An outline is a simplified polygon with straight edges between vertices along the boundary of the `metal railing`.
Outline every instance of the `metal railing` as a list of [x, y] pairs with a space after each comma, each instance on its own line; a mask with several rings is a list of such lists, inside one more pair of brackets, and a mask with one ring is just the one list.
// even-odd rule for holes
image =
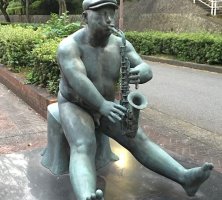
[[197, 3], [195, 2], [198, 1], [202, 3], [211, 9], [211, 15], [215, 16], [217, 15], [217, 11], [220, 10], [222, 10], [222, 0], [193, 0], [193, 3]]

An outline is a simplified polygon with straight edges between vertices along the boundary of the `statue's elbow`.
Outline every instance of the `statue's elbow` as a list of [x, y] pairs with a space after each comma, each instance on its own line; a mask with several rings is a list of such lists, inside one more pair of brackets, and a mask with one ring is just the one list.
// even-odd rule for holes
[[149, 70], [147, 74], [147, 81], [149, 81], [153, 78], [153, 74], [152, 70]]
[[153, 74], [151, 69], [149, 69], [145, 75], [143, 83], [150, 81], [153, 77]]
[[141, 84], [145, 83], [149, 81], [153, 78], [153, 74], [151, 69], [150, 66], [145, 63], [142, 65], [141, 64], [140, 77], [140, 84]]
[[142, 74], [144, 75], [140, 77], [140, 84], [143, 84], [151, 80], [153, 76], [153, 75], [152, 71], [150, 71], [148, 72], [144, 74]]

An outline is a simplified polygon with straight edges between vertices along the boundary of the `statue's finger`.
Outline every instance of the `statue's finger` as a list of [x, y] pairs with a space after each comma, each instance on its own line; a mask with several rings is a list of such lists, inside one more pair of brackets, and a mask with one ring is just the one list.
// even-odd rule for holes
[[132, 68], [129, 73], [132, 74], [139, 74], [140, 71], [137, 69]]
[[94, 193], [92, 194], [91, 195], [91, 200], [96, 200], [96, 194]]
[[131, 75], [130, 74], [129, 79], [139, 79], [141, 77], [138, 75]]
[[108, 118], [111, 122], [116, 123], [116, 121], [110, 116], [108, 116]]
[[128, 111], [127, 110], [126, 108], [119, 104], [115, 104], [115, 108], [116, 108], [124, 112]]
[[116, 108], [114, 108], [113, 111], [114, 112], [118, 114], [118, 115], [122, 117], [126, 114], [124, 113], [120, 110]]
[[118, 115], [112, 112], [111, 111], [111, 116], [115, 119], [116, 119], [120, 121], [122, 118]]
[[139, 84], [140, 82], [140, 80], [130, 80], [130, 84]]

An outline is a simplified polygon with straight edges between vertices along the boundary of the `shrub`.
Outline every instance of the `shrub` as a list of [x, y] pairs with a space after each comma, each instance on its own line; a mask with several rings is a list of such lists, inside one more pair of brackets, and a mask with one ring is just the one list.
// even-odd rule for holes
[[149, 55], [161, 54], [172, 55], [179, 59], [187, 61], [191, 61], [199, 63], [219, 64], [220, 66], [222, 63], [222, 37], [221, 35], [205, 33], [179, 33], [181, 34], [173, 33], [151, 32], [127, 32], [126, 35], [127, 39], [132, 43], [135, 48], [140, 54]]
[[80, 24], [79, 22], [71, 23], [67, 14], [67, 12], [65, 13], [63, 13], [62, 16], [58, 16], [57, 14], [51, 14], [50, 20], [48, 20], [46, 24], [42, 26], [42, 30], [44, 35], [48, 38], [53, 38], [58, 37], [63, 38], [71, 34], [76, 31], [80, 28]]
[[9, 25], [6, 26], [0, 26], [0, 36], [1, 34], [0, 41], [0, 62], [6, 65], [11, 67], [14, 71], [18, 71], [20, 67], [26, 66], [29, 62], [29, 56], [32, 50], [35, 46], [35, 45], [40, 43], [44, 41], [44, 38], [40, 31], [35, 31], [31, 28], [23, 28], [19, 26], [13, 25], [15, 26]]
[[62, 39], [56, 38], [53, 40], [49, 40], [46, 42], [39, 45], [35, 48], [33, 50], [30, 56], [30, 63], [32, 67], [32, 72], [28, 75], [28, 79], [30, 83], [34, 83], [43, 86], [41, 87], [46, 87], [51, 93], [56, 94], [58, 90], [59, 78], [60, 73], [58, 65], [56, 59], [56, 53], [58, 45], [61, 40]]
[[62, 38], [69, 35], [74, 32], [80, 28], [80, 23], [70, 23], [67, 13], [65, 13], [59, 17], [58, 15], [54, 14], [51, 15], [51, 19], [44, 25], [32, 24], [14, 24], [4, 26], [0, 25], [0, 62], [13, 69], [13, 71], [19, 71], [23, 67], [32, 67], [31, 72], [28, 76], [28, 81], [48, 88], [51, 93], [56, 93], [58, 89], [59, 75], [59, 69], [56, 60], [56, 50], [58, 45]]

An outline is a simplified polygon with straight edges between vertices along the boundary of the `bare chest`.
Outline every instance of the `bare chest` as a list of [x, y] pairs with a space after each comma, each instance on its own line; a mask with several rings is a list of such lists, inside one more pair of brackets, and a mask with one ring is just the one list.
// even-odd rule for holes
[[88, 78], [93, 82], [95, 83], [107, 81], [116, 82], [114, 81], [118, 80], [119, 75], [120, 63], [120, 59], [119, 48], [114, 45], [110, 45], [104, 48], [97, 48], [87, 47], [84, 49], [84, 53], [82, 53], [82, 60], [85, 66]]

